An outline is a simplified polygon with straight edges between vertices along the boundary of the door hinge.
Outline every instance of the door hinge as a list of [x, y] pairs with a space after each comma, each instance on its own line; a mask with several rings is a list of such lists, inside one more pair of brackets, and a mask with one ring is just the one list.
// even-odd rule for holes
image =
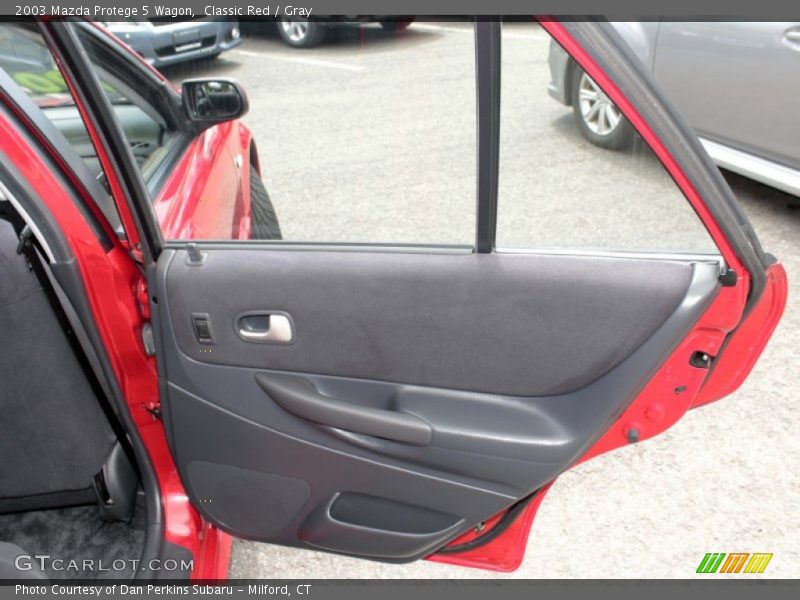
[[140, 332], [142, 342], [144, 349], [146, 355], [151, 357], [156, 354], [156, 347], [153, 329], [152, 325], [150, 321], [151, 316], [149, 292], [146, 279], [144, 277], [140, 277], [136, 284], [135, 295], [142, 321]]
[[141, 330], [142, 341], [146, 355], [150, 357], [154, 356], [156, 353], [156, 347], [152, 325], [149, 321], [143, 323]]
[[145, 406], [143, 403], [142, 407], [152, 416], [154, 420], [162, 421], [162, 415], [160, 406], [160, 402], [151, 402]]
[[119, 239], [120, 243], [122, 247], [131, 259], [139, 266], [143, 266], [145, 262], [144, 257], [144, 253], [139, 245], [133, 245], [126, 239]]
[[151, 316], [149, 301], [149, 291], [146, 279], [142, 275], [137, 282], [135, 291], [136, 297], [139, 307], [140, 314], [145, 321], [149, 321]]

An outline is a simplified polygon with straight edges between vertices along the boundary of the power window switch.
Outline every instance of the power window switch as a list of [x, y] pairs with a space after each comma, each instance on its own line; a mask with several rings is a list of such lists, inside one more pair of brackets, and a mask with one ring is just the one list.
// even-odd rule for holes
[[202, 344], [213, 344], [214, 342], [213, 329], [209, 315], [204, 313], [196, 313], [192, 315], [192, 322], [193, 328], [197, 341]]

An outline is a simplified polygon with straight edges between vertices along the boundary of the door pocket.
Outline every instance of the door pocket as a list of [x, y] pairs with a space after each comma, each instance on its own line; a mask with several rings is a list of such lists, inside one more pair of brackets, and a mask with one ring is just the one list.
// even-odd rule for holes
[[400, 560], [430, 552], [444, 543], [458, 531], [464, 522], [462, 518], [416, 505], [363, 494], [351, 493], [337, 493], [329, 501], [324, 503], [307, 518], [299, 529], [298, 536], [303, 542], [314, 547], [330, 551]]

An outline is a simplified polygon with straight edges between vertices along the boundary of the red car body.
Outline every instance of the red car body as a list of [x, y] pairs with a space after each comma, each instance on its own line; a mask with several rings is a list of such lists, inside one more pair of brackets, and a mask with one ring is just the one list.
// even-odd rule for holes
[[[251, 132], [240, 120], [234, 120], [208, 128], [192, 141], [152, 202], [165, 239], [250, 239], [250, 165], [259, 165], [257, 153]], [[116, 44], [120, 51], [141, 62], [142, 66], [178, 93], [178, 89], [149, 63], [144, 60], [126, 44], [103, 26], [94, 23], [95, 27]]]
[[251, 223], [249, 180], [250, 176], [251, 134], [248, 128], [238, 120], [214, 126], [202, 132], [189, 146], [153, 202], [153, 208], [166, 238], [171, 239], [250, 239]]
[[[0, 148], [46, 202], [68, 240], [82, 276], [90, 307], [118, 381], [158, 479], [163, 507], [163, 539], [191, 552], [194, 558], [194, 580], [227, 578], [232, 538], [204, 519], [190, 503], [169, 448], [162, 422], [152, 414], [159, 403], [159, 376], [155, 358], [147, 353], [140, 333], [150, 318], [148, 286], [135, 257], [140, 243], [133, 213], [123, 200], [125, 183], [116, 173], [109, 155], [101, 156], [128, 236], [124, 240], [112, 235], [114, 248], [105, 249], [42, 155], [25, 138], [37, 129], [0, 115], [0, 129], [4, 130]], [[787, 292], [786, 273], [778, 262], [768, 268], [766, 285], [760, 298], [740, 324], [751, 287], [750, 275], [733, 250], [721, 229], [675, 160], [614, 83], [558, 22], [545, 19], [540, 24], [581, 63], [588, 74], [599, 83], [651, 146], [689, 200], [717, 244], [728, 266], [737, 274], [735, 284], [725, 288], [628, 409], [584, 455], [581, 461], [629, 443], [631, 429], [643, 440], [663, 432], [691, 408], [717, 400], [735, 390], [746, 377], [764, 347], [782, 314]], [[249, 130], [237, 120], [207, 128], [190, 145], [152, 203], [166, 239], [248, 239], [250, 229], [249, 164], [258, 164]], [[551, 483], [499, 537], [477, 549], [458, 554], [432, 555], [431, 560], [508, 572], [519, 566], [535, 513]], [[700, 346], [716, 356], [728, 337], [723, 357], [711, 376], [690, 367], [687, 356]], [[663, 403], [664, 396], [674, 397], [677, 380], [688, 387], [676, 402]], [[456, 546], [475, 538], [478, 533], [468, 533], [450, 543]], [[59, 155], [49, 146], [50, 158], [60, 163]], [[0, 91], [4, 104], [15, 110], [8, 97]], [[502, 515], [485, 523], [490, 528]]]

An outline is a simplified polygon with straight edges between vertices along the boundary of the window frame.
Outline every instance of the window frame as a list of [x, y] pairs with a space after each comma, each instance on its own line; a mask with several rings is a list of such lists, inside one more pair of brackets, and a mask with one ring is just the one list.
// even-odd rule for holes
[[[155, 260], [163, 249], [163, 238], [151, 204], [149, 192], [110, 102], [104, 92], [75, 30], [75, 23], [59, 20], [49, 20], [38, 22], [44, 38], [70, 88], [96, 150], [117, 207], [126, 235], [126, 246], [132, 257], [139, 263], [148, 263]], [[166, 82], [160, 82], [159, 87], [164, 91], [167, 87]]]
[[499, 180], [500, 132], [502, 58], [501, 21], [478, 21], [475, 26], [477, 117], [478, 144], [477, 171], [477, 198], [475, 250], [478, 253], [493, 253], [496, 247]]
[[[175, 138], [167, 152], [158, 164], [153, 166], [147, 176], [142, 172], [151, 200], [155, 199], [166, 180], [166, 176], [183, 155], [198, 134], [196, 127], [184, 116], [182, 105], [182, 99], [175, 89], [134, 55], [131, 50], [91, 22], [79, 21], [74, 24], [81, 47], [85, 46], [84, 37], [108, 51], [111, 61], [118, 61], [119, 66], [137, 77], [137, 86], [141, 85], [144, 93], [140, 95], [150, 108], [159, 114], [165, 123], [168, 134]], [[88, 60], [89, 66], [94, 70], [94, 65]]]

